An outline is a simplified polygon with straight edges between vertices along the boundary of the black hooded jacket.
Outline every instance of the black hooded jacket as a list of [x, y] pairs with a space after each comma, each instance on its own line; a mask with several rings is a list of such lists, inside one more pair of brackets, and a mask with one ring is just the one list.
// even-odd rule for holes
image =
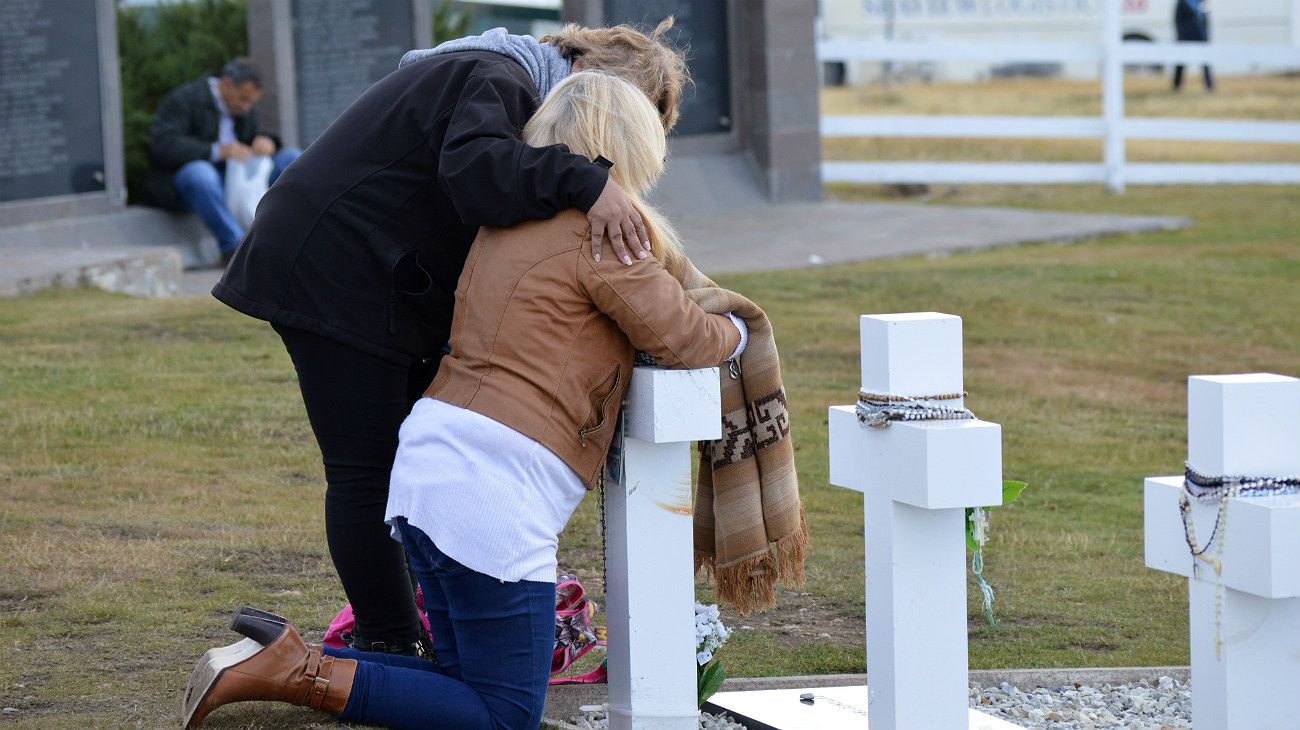
[[370, 87], [293, 162], [263, 197], [252, 225], [212, 295], [243, 313], [278, 324], [308, 330], [402, 364], [436, 355], [448, 340], [456, 285], [478, 227], [507, 227], [526, 220], [546, 219], [572, 207], [587, 212], [605, 187], [607, 170], [561, 145], [537, 148], [523, 144], [519, 134], [539, 104], [533, 82], [520, 64], [505, 56], [481, 50], [437, 55], [400, 68]]

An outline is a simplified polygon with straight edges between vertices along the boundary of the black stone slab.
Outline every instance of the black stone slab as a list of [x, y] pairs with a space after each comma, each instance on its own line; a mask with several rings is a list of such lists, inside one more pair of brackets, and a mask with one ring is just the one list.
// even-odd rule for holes
[[605, 14], [611, 24], [631, 23], [651, 29], [668, 16], [675, 16], [675, 28], [668, 33], [669, 39], [680, 48], [689, 49], [688, 62], [694, 83], [685, 86], [681, 107], [681, 117], [673, 133], [682, 136], [727, 132], [732, 126], [731, 99], [727, 20], [727, 3], [692, 0], [605, 0]]
[[105, 190], [105, 160], [96, 0], [0, 0], [0, 203]]
[[344, 110], [372, 84], [396, 69], [400, 56], [415, 45], [413, 8], [410, 0], [294, 0], [292, 8], [297, 92], [299, 141], [304, 146], [310, 143]]

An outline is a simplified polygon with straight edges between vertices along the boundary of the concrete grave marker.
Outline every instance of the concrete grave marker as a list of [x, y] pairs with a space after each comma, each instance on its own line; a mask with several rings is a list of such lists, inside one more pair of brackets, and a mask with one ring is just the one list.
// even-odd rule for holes
[[609, 717], [611, 730], [695, 730], [698, 726], [695, 647], [691, 442], [721, 438], [721, 401], [718, 368], [682, 371], [636, 366], [626, 400], [624, 437], [610, 449], [621, 456], [621, 464], [607, 469], [604, 510], [606, 536]]
[[[1185, 488], [1184, 476], [1148, 477], [1144, 486], [1145, 565], [1188, 578], [1193, 726], [1226, 730], [1277, 730], [1296, 727], [1300, 712], [1300, 696], [1294, 686], [1300, 675], [1300, 494], [1187, 500], [1187, 531], [1180, 508]], [[1294, 478], [1300, 475], [1300, 379], [1272, 374], [1193, 376], [1188, 381], [1188, 467], [1205, 476]], [[1206, 559], [1193, 557], [1191, 543]]]
[[[837, 406], [829, 411], [830, 483], [864, 493], [867, 661], [870, 723], [878, 730], [949, 730], [976, 726], [968, 709], [968, 655], [966, 581], [965, 508], [1001, 504], [1001, 426], [973, 419], [897, 421], [879, 429], [862, 425], [854, 406]], [[964, 409], [961, 318], [939, 312], [861, 316], [861, 386], [863, 393], [918, 399], [921, 405]], [[980, 722], [993, 728], [992, 718], [979, 714]]]

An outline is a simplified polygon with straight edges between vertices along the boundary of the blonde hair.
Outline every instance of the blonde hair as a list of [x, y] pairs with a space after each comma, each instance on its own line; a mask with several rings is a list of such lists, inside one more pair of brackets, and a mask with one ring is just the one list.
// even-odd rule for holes
[[674, 26], [674, 18], [670, 16], [663, 21], [648, 35], [635, 27], [624, 24], [606, 28], [586, 28], [570, 22], [557, 32], [543, 36], [540, 41], [556, 46], [563, 57], [571, 61], [581, 60], [583, 70], [603, 71], [629, 80], [640, 88], [657, 109], [664, 132], [670, 131], [677, 122], [683, 85], [690, 79], [685, 57], [668, 44], [663, 34]]
[[642, 91], [625, 79], [602, 72], [580, 71], [558, 83], [524, 128], [523, 139], [531, 146], [567, 145], [571, 152], [593, 159], [601, 155], [613, 163], [609, 174], [627, 194], [641, 214], [651, 241], [652, 253], [668, 268], [682, 255], [680, 239], [666, 219], [643, 199], [662, 174], [667, 151], [666, 135], [652, 106]]

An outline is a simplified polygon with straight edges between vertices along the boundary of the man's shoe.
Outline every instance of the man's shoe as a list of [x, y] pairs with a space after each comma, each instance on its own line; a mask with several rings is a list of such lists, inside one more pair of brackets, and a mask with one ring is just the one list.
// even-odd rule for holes
[[186, 729], [199, 727], [211, 712], [222, 705], [250, 700], [277, 701], [308, 707], [337, 716], [346, 708], [357, 666], [356, 661], [322, 655], [321, 647], [309, 647], [304, 644], [294, 627], [280, 616], [245, 607], [236, 612], [231, 628], [247, 637], [234, 645], [211, 649], [201, 658], [192, 673], [183, 702], [183, 725]]
[[421, 628], [419, 639], [407, 642], [396, 640], [385, 641], [371, 638], [356, 632], [345, 632], [342, 638], [347, 646], [359, 651], [407, 656], [413, 656], [433, 661], [435, 657], [430, 638]]

